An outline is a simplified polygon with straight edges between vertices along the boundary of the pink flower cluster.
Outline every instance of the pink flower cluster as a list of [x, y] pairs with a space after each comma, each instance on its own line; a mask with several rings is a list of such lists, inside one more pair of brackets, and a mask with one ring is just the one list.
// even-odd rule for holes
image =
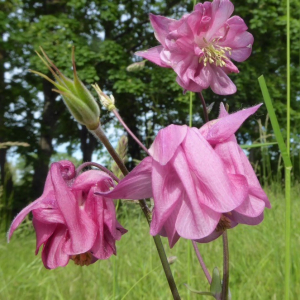
[[262, 189], [248, 159], [237, 143], [234, 134], [243, 122], [258, 109], [260, 105], [246, 109], [230, 115], [226, 111], [223, 105], [221, 105], [219, 118], [209, 122], [199, 129], [185, 126], [171, 125], [159, 131], [157, 136], [149, 150], [151, 156], [146, 158], [110, 192], [100, 194], [106, 197], [128, 199], [154, 198], [154, 208], [150, 231], [151, 235], [160, 235], [168, 237], [171, 248], [181, 237], [199, 242], [209, 242], [221, 235], [225, 230], [234, 227], [239, 223], [253, 225], [259, 224], [263, 219], [264, 207], [270, 208], [270, 203], [265, 193]]
[[122, 235], [127, 232], [116, 220], [116, 215], [113, 201], [102, 196], [95, 195], [95, 191], [108, 191], [110, 187], [114, 186], [113, 180], [105, 173], [101, 171], [91, 170], [85, 172], [76, 177], [75, 167], [70, 161], [62, 161], [52, 164], [48, 175], [46, 181], [43, 195], [21, 211], [16, 217], [12, 223], [8, 233], [8, 239], [10, 239], [13, 233], [29, 212], [33, 212], [33, 223], [36, 233], [36, 255], [43, 244], [42, 259], [46, 268], [51, 269], [61, 266], [66, 266], [71, 258], [75, 263], [82, 266], [91, 264], [100, 259], [106, 259], [116, 252], [115, 241], [120, 239]]
[[136, 55], [140, 56], [162, 67], [172, 68], [177, 73], [177, 83], [185, 89], [194, 92], [199, 92], [210, 87], [216, 94], [225, 95], [236, 93], [236, 87], [227, 75], [232, 72], [239, 73], [238, 68], [230, 61], [232, 59], [238, 62], [242, 62], [250, 56], [254, 39], [252, 35], [247, 31], [247, 27], [243, 19], [238, 16], [230, 17], [233, 12], [234, 8], [233, 4], [228, 0], [215, 0], [211, 2], [198, 3], [192, 13], [184, 15], [180, 20], [176, 20], [157, 15], [150, 14], [150, 20], [157, 39], [161, 45], [147, 50], [137, 52]]

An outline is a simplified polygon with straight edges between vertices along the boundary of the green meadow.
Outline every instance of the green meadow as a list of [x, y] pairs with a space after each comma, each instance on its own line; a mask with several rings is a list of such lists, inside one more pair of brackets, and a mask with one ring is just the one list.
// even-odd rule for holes
[[[78, 267], [70, 260], [68, 267], [51, 270], [45, 269], [39, 256], [34, 256], [35, 242], [35, 234], [30, 222], [25, 222], [15, 233], [8, 245], [5, 233], [1, 233], [0, 256], [0, 299], [8, 300], [19, 299], [45, 299], [58, 300], [83, 299], [87, 300], [98, 299], [108, 300], [135, 299], [171, 299], [171, 295], [152, 239], [148, 232], [146, 221], [140, 212], [139, 206], [135, 204], [124, 204], [118, 211], [119, 217], [123, 226], [129, 230], [117, 244], [118, 255], [105, 261], [99, 261], [87, 267]], [[265, 210], [265, 220], [259, 225], [254, 227], [241, 225], [229, 231], [230, 263], [230, 289], [234, 299], [245, 299], [280, 300], [284, 298], [284, 252], [285, 206], [283, 190], [278, 184], [266, 189], [272, 204], [272, 210]], [[182, 239], [175, 245], [173, 249], [169, 249], [166, 239], [163, 240], [168, 257], [177, 256], [176, 260], [171, 266], [182, 299], [213, 299], [209, 296], [200, 296], [189, 292], [184, 284], [187, 283], [196, 290], [207, 291], [209, 287], [197, 261], [195, 254], [190, 252], [192, 264], [188, 265], [188, 241]], [[300, 221], [298, 217], [300, 210], [299, 196], [300, 192], [300, 185], [296, 184], [292, 189], [292, 262], [290, 299], [299, 299], [300, 291], [300, 259], [299, 255], [300, 235], [299, 231]], [[216, 266], [222, 271], [222, 247], [221, 238], [209, 244], [199, 244], [199, 249], [210, 271]]]

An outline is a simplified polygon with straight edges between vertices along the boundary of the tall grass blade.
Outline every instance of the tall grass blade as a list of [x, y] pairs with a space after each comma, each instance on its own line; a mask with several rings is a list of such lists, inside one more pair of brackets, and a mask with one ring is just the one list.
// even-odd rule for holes
[[268, 91], [264, 77], [261, 75], [258, 79], [262, 93], [268, 112], [277, 142], [286, 168], [291, 168], [292, 164], [282, 135], [281, 132], [277, 118], [275, 113], [271, 99]]
[[[288, 300], [290, 291], [290, 281], [291, 259], [291, 173], [292, 165], [289, 154], [289, 149], [285, 144], [281, 133], [277, 118], [276, 117], [272, 103], [265, 81], [263, 76], [260, 76], [258, 79], [263, 96], [270, 118], [274, 133], [278, 143], [284, 163], [285, 169], [285, 202], [286, 206], [285, 217], [285, 299]], [[287, 144], [289, 148], [289, 143], [290, 136], [288, 132], [287, 139]]]
[[265, 143], [255, 143], [248, 145], [241, 145], [239, 146], [243, 149], [247, 149], [261, 147], [265, 147], [275, 145], [279, 143], [276, 142], [269, 142]]

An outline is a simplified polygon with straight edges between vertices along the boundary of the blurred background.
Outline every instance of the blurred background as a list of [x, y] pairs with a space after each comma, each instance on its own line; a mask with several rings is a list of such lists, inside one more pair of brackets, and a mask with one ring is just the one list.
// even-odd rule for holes
[[[119, 113], [132, 130], [148, 148], [160, 128], [172, 124], [188, 124], [189, 94], [184, 95], [182, 89], [175, 81], [176, 74], [170, 69], [160, 68], [149, 62], [139, 72], [127, 72], [127, 66], [141, 60], [134, 52], [158, 45], [147, 15], [151, 13], [177, 18], [193, 9], [193, 1], [165, 0], [110, 0], [90, 1], [84, 0], [6, 1], [0, 0], [0, 7], [0, 112], [0, 228], [3, 235], [0, 257], [3, 263], [14, 248], [6, 248], [4, 236], [13, 217], [24, 207], [42, 194], [45, 180], [51, 162], [67, 158], [78, 165], [82, 162], [94, 160], [110, 168], [112, 163], [103, 148], [85, 128], [74, 121], [57, 93], [52, 91], [53, 86], [45, 80], [29, 72], [29, 68], [51, 76], [35, 53], [41, 46], [50, 58], [65, 75], [72, 77], [71, 50], [75, 45], [76, 64], [79, 77], [87, 86], [96, 83], [108, 94], [113, 93]], [[252, 56], [244, 63], [236, 63], [241, 73], [229, 75], [239, 89], [236, 94], [226, 97], [213, 94], [209, 89], [202, 93], [208, 104], [215, 103], [209, 118], [217, 118], [220, 101], [227, 103], [231, 112], [263, 102], [257, 79], [260, 75], [264, 75], [271, 95], [279, 122], [285, 136], [286, 118], [286, 3], [279, 0], [245, 0], [233, 2], [235, 6], [234, 15], [239, 15], [244, 19], [255, 39]], [[277, 145], [261, 148], [250, 148], [253, 143], [275, 142], [266, 109], [262, 107], [259, 112], [242, 126], [237, 135], [240, 144], [249, 145], [247, 153], [260, 180], [276, 201], [283, 200], [283, 165]], [[300, 157], [300, 74], [299, 70], [300, 54], [300, 1], [291, 0], [291, 157], [293, 164], [292, 176], [295, 198], [299, 197]], [[126, 134], [110, 113], [103, 109], [101, 113], [101, 122], [115, 147], [122, 134]], [[136, 143], [129, 136], [128, 151], [128, 167], [133, 168], [137, 160], [142, 159], [144, 154]], [[193, 126], [200, 127], [203, 123], [200, 99], [194, 97], [193, 116]], [[280, 291], [264, 295], [254, 293], [234, 299], [282, 299]], [[35, 240], [30, 225], [26, 223], [20, 234], [29, 244]], [[58, 289], [59, 293], [54, 296], [50, 293], [48, 299], [85, 299], [74, 294], [66, 294]], [[15, 299], [16, 295], [10, 290], [11, 283], [5, 283], [0, 290], [6, 293], [4, 299]], [[112, 290], [108, 289], [101, 299], [121, 299], [125, 292], [116, 292], [111, 296]], [[279, 239], [284, 220], [277, 219], [279, 231], [272, 236], [274, 242]], [[121, 211], [126, 224], [135, 212]], [[276, 217], [283, 218], [280, 209], [284, 203], [274, 205]], [[45, 297], [31, 291], [25, 298], [38, 299]], [[27, 252], [32, 255], [30, 263], [34, 264], [33, 247]], [[269, 273], [274, 275], [281, 267], [272, 270], [266, 266]], [[139, 297], [127, 296], [132, 299], [143, 299], [143, 289]], [[263, 226], [276, 226], [270, 217], [270, 222]], [[0, 274], [6, 277], [7, 264]], [[281, 255], [279, 247], [273, 262]], [[101, 293], [86, 299], [99, 299]], [[249, 286], [258, 288], [258, 284], [251, 281]], [[23, 229], [28, 228], [30, 241]], [[16, 273], [12, 272], [11, 276], [12, 283]], [[281, 285], [273, 283], [274, 290]], [[279, 282], [282, 274], [276, 274]], [[37, 266], [41, 266], [41, 261], [36, 261]], [[271, 242], [266, 239], [266, 247]], [[189, 292], [186, 297], [192, 297]]]

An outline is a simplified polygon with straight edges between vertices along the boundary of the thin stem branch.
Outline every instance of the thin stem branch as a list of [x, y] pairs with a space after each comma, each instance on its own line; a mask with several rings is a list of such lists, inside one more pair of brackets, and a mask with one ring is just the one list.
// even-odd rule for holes
[[201, 92], [200, 91], [199, 96], [203, 107], [204, 117], [205, 122], [206, 124], [209, 120], [207, 108], [205, 100]]
[[112, 111], [116, 117], [125, 129], [137, 143], [148, 155], [150, 155], [147, 148], [142, 144], [142, 143], [134, 134], [129, 128], [124, 121], [118, 112], [117, 109], [113, 109]]
[[154, 241], [160, 258], [166, 277], [169, 284], [169, 286], [173, 296], [173, 299], [179, 300], [181, 299], [179, 295], [179, 293], [177, 289], [176, 284], [173, 277], [168, 260], [167, 259], [164, 249], [160, 236], [156, 235], [158, 236], [153, 236]]
[[76, 173], [77, 177], [78, 175], [83, 169], [87, 167], [92, 166], [96, 167], [100, 169], [106, 173], [110, 176], [117, 182], [119, 182], [119, 178], [113, 173], [109, 170], [103, 166], [97, 163], [91, 162], [86, 162], [82, 164], [76, 169]]
[[129, 172], [121, 159], [118, 154], [110, 143], [102, 129], [101, 125], [99, 123], [99, 126], [94, 130], [90, 130], [91, 133], [97, 138], [101, 141], [108, 151], [111, 156], [118, 166], [121, 171], [124, 175], [127, 175]]
[[191, 92], [189, 92], [189, 127], [192, 127], [192, 116], [193, 100], [193, 93]]
[[286, 300], [290, 299], [290, 290], [291, 258], [291, 168], [285, 168], [285, 196], [286, 200], [285, 217], [285, 298]]
[[222, 295], [221, 299], [224, 300], [228, 300], [229, 279], [229, 251], [228, 242], [227, 231], [225, 230], [222, 236], [223, 242], [223, 276], [222, 291]]
[[[153, 237], [160, 259], [171, 291], [174, 300], [180, 300], [180, 298], [168, 261], [161, 241], [160, 236], [155, 236]], [[89, 131], [101, 141], [108, 151], [120, 169], [122, 173], [126, 176], [129, 172], [125, 166], [122, 160], [118, 154], [110, 143], [102, 129], [101, 124], [97, 129]], [[146, 218], [149, 225], [150, 225], [152, 216], [151, 217], [151, 212], [148, 207], [145, 199], [141, 199], [139, 202], [141, 208]]]
[[209, 284], [211, 284], [212, 279], [210, 274], [207, 268], [201, 255], [196, 242], [194, 241], [192, 241], [192, 244], [193, 246], [197, 257], [203, 271], [207, 279]]
[[[290, 186], [290, 178], [291, 170], [285, 167], [285, 178], [286, 208], [285, 219], [286, 217], [285, 236], [285, 299], [290, 299], [290, 287], [291, 265], [291, 209]], [[288, 157], [290, 157], [290, 113], [291, 115], [290, 106], [291, 97], [290, 68], [290, 0], [286, 0], [287, 12], [286, 10], [287, 22], [286, 26], [287, 34], [287, 41], [286, 39], [287, 47], [287, 53], [286, 51], [287, 59], [287, 86], [286, 84], [287, 90], [287, 136], [286, 145]]]

